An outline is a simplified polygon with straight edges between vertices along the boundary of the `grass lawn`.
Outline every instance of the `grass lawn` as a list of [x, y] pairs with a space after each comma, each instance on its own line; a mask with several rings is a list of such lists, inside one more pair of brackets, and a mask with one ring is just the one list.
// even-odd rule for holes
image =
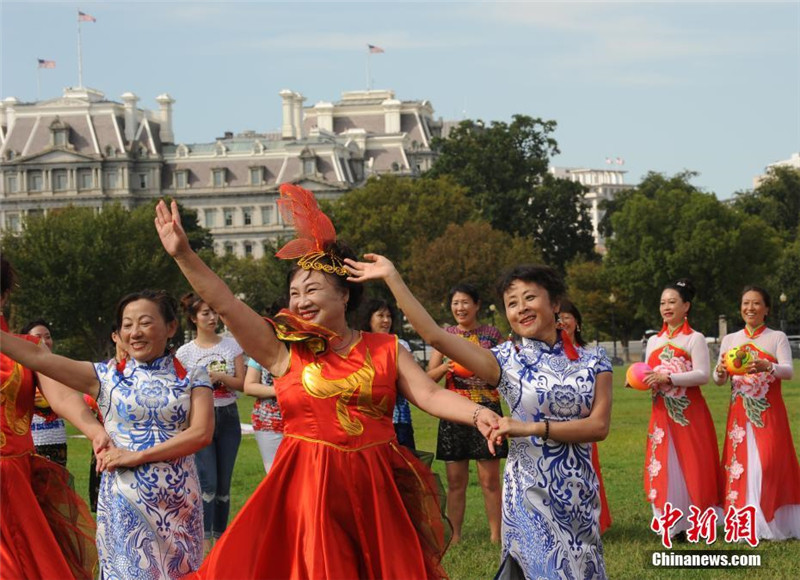
[[[731, 569], [655, 569], [649, 565], [651, 552], [663, 550], [659, 538], [649, 530], [651, 511], [643, 493], [643, 471], [646, 433], [650, 409], [649, 396], [645, 393], [622, 388], [624, 367], [615, 369], [612, 429], [608, 439], [600, 444], [601, 463], [613, 524], [603, 537], [607, 571], [611, 579], [695, 579], [800, 579], [800, 540], [761, 543], [757, 548], [727, 544], [721, 538], [711, 547], [704, 544], [676, 544], [672, 550], [738, 550], [762, 555], [761, 568]], [[450, 548], [444, 560], [445, 568], [453, 580], [480, 580], [493, 578], [499, 559], [499, 547], [489, 542], [481, 492], [473, 466], [469, 488], [462, 543]], [[233, 480], [232, 513], [236, 513], [263, 478], [263, 468], [254, 438], [246, 435], [239, 452]], [[88, 483], [89, 443], [84, 439], [69, 440], [69, 468], [75, 477], [77, 490], [85, 495]], [[800, 361], [795, 361], [795, 380], [784, 383], [783, 392], [796, 447], [800, 444]], [[716, 425], [720, 447], [723, 439], [729, 393], [729, 387], [717, 387], [713, 384], [702, 388]], [[418, 448], [435, 451], [437, 421], [414, 408], [415, 434]], [[252, 399], [244, 398], [239, 401], [239, 409], [243, 422], [248, 422]], [[444, 478], [444, 463], [436, 461], [433, 468]]]

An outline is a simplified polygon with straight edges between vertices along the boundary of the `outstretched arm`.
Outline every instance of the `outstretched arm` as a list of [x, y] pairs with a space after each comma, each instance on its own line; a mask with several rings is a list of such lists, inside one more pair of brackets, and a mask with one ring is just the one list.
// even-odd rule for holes
[[477, 427], [487, 440], [490, 451], [494, 454], [494, 445], [500, 443], [503, 439], [497, 437], [496, 430], [499, 424], [500, 417], [489, 408], [481, 406], [467, 398], [442, 388], [432, 381], [428, 376], [415, 362], [411, 354], [404, 349], [398, 349], [398, 386], [401, 394], [407, 398], [410, 402], [424, 411], [436, 417], [447, 420]]
[[[108, 446], [110, 441], [104, 427], [97, 419], [94, 413], [89, 407], [80, 393], [40, 373], [36, 376], [38, 377], [40, 388], [51, 407], [58, 415], [66, 419], [82, 432], [92, 442], [95, 453]], [[92, 397], [96, 399], [96, 392]]]
[[366, 262], [359, 262], [347, 259], [345, 261], [351, 274], [349, 281], [362, 282], [374, 279], [384, 280], [396, 299], [398, 305], [419, 335], [439, 352], [469, 369], [490, 385], [497, 385], [500, 377], [500, 368], [493, 354], [488, 350], [456, 335], [447, 333], [444, 329], [440, 328], [417, 299], [413, 295], [391, 262], [384, 257], [376, 254], [365, 254]]
[[93, 365], [86, 361], [77, 361], [52, 353], [44, 346], [38, 346], [33, 343], [5, 332], [0, 333], [0, 351], [29, 369], [40, 373], [74, 389], [97, 398], [99, 383]]
[[228, 287], [200, 258], [190, 247], [186, 234], [182, 227], [177, 204], [174, 200], [169, 208], [162, 199], [156, 207], [155, 225], [163, 245], [168, 254], [173, 257], [189, 283], [205, 302], [221, 316], [243, 350], [266, 368], [275, 376], [282, 376], [288, 367], [289, 357], [288, 349], [278, 340], [271, 325], [243, 302], [235, 297]]

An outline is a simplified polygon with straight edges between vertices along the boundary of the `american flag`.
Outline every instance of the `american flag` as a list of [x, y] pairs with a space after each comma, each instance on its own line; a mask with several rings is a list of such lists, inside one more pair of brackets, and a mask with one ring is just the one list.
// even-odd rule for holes
[[96, 22], [96, 18], [88, 14], [81, 11], [78, 11], [78, 21], [81, 22]]
[[375, 54], [379, 53], [383, 53], [386, 51], [380, 47], [370, 44], [368, 44], [368, 46], [369, 52]]
[[52, 60], [38, 59], [38, 68], [51, 69], [55, 69], [56, 65], [55, 61]]

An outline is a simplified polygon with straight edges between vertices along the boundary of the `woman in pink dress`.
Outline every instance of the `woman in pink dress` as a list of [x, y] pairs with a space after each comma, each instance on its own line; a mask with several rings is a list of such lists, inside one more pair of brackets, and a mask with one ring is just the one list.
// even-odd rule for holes
[[708, 348], [704, 336], [690, 327], [688, 317], [695, 291], [690, 281], [683, 279], [666, 286], [661, 295], [660, 308], [663, 324], [661, 331], [647, 340], [646, 361], [653, 370], [645, 379], [651, 388], [652, 408], [646, 447], [644, 485], [648, 501], [652, 504], [654, 519], [663, 516], [667, 501], [674, 508], [680, 509], [684, 516], [669, 530], [672, 537], [690, 528], [690, 507], [693, 506], [704, 512], [713, 507], [721, 517], [719, 458], [716, 434], [710, 412], [699, 388], [708, 382], [710, 371]]
[[[781, 393], [782, 380], [790, 380], [793, 375], [791, 350], [785, 333], [767, 328], [766, 320], [771, 308], [771, 299], [767, 291], [757, 286], [748, 286], [742, 291], [741, 312], [746, 328], [723, 337], [719, 360], [714, 373], [714, 381], [720, 385], [731, 379], [731, 396], [723, 452], [725, 511], [751, 506], [755, 508], [755, 536], [761, 539], [775, 539], [800, 538], [800, 468], [792, 438], [787, 412]], [[754, 360], [746, 364], [746, 374], [730, 375], [724, 363], [724, 356], [736, 347], [748, 350]]]

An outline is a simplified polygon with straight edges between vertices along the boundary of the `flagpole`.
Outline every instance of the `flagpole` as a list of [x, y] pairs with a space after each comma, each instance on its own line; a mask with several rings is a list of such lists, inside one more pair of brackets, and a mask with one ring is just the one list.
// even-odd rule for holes
[[371, 52], [368, 47], [367, 58], [367, 67], [366, 71], [367, 77], [367, 90], [370, 91], [371, 89]]
[[41, 100], [41, 95], [40, 97], [41, 92], [40, 87], [40, 70], [39, 61], [37, 58], [37, 102]]
[[81, 29], [81, 21], [79, 15], [77, 24], [78, 30], [78, 69], [79, 79], [78, 88], [83, 88], [82, 75], [82, 52]]

